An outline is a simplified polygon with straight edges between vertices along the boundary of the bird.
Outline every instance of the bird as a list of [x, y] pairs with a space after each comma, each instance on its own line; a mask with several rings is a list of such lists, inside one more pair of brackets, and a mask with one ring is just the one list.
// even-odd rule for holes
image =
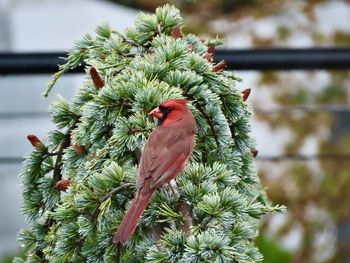
[[192, 154], [195, 144], [195, 136], [197, 129], [195, 118], [187, 105], [189, 101], [185, 99], [174, 99], [164, 101], [157, 107], [148, 114], [158, 119], [157, 127], [152, 131], [144, 147], [140, 160], [136, 181], [136, 194], [129, 208], [113, 238], [113, 243], [118, 244], [125, 244], [134, 232], [144, 211], [148, 204], [154, 191], [161, 186], [167, 184], [179, 174], [186, 166]]

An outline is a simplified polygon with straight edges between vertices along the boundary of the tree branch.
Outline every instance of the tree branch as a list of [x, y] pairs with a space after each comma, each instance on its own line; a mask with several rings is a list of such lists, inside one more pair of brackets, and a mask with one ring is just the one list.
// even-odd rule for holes
[[53, 181], [55, 185], [59, 180], [63, 179], [62, 178], [61, 171], [62, 162], [63, 150], [70, 146], [70, 141], [71, 131], [75, 128], [78, 119], [76, 119], [69, 128], [66, 133], [63, 140], [57, 153], [57, 156], [54, 168], [53, 177]]
[[216, 135], [215, 129], [213, 123], [212, 123], [210, 118], [199, 104], [197, 102], [197, 107], [202, 114], [205, 118], [211, 129], [216, 143], [218, 148], [220, 148], [220, 146], [218, 140], [217, 133]]
[[160, 24], [158, 24], [157, 27], [157, 31], [160, 37], [161, 35], [162, 37], [162, 28]]
[[[78, 119], [78, 117], [71, 125], [68, 129], [66, 133], [58, 151], [56, 154], [57, 156], [54, 167], [53, 176], [53, 185], [55, 186], [57, 182], [61, 180], [62, 178], [61, 172], [62, 162], [63, 150], [70, 146], [70, 138], [71, 132], [75, 127], [77, 123]], [[55, 221], [52, 218], [48, 217], [45, 223], [45, 225], [48, 232], [49, 228], [53, 225]]]
[[187, 234], [189, 234], [191, 229], [195, 222], [191, 205], [188, 204], [182, 201], [181, 200], [178, 206], [178, 210], [182, 213], [184, 222], [181, 224], [180, 228]]
[[97, 218], [100, 210], [99, 209], [101, 204], [105, 201], [113, 196], [114, 196], [120, 192], [132, 186], [134, 184], [130, 183], [126, 183], [122, 185], [116, 188], [115, 188], [103, 197], [99, 204], [95, 209], [91, 217], [91, 218], [94, 222]]
[[217, 134], [216, 134], [214, 126], [210, 118], [206, 112], [204, 110], [198, 101], [192, 96], [188, 94], [187, 95], [192, 101], [193, 99], [193, 103], [196, 104], [198, 110], [199, 110], [206, 120], [208, 124], [209, 125], [214, 137], [217, 147], [220, 148], [220, 146], [218, 140]]
[[201, 222], [199, 226], [201, 229], [205, 229], [208, 224], [214, 217], [212, 214], [211, 216], [207, 217]]

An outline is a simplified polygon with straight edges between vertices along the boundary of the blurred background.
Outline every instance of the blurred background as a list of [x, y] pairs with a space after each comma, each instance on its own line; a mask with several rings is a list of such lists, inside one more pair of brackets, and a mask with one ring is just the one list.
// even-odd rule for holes
[[[287, 205], [287, 213], [267, 216], [261, 224], [261, 233], [257, 241], [265, 257], [265, 262], [317, 262], [350, 262], [350, 70], [333, 71], [319, 70], [294, 70], [290, 71], [236, 71], [242, 81], [237, 84], [240, 89], [251, 88], [252, 93], [248, 100], [256, 111], [252, 124], [252, 135], [256, 140], [259, 153], [256, 161], [258, 172], [272, 202]], [[171, 1], [149, 0], [0, 0], [0, 52], [39, 52], [68, 51], [74, 41], [82, 37], [85, 33], [94, 31], [96, 25], [105, 21], [120, 32], [132, 25], [137, 12], [141, 10], [153, 12], [157, 6], [168, 2], [180, 8], [185, 20], [185, 33], [193, 32], [205, 38], [218, 36], [226, 40], [223, 48], [288, 47], [292, 48], [329, 47], [350, 47], [350, 1], [346, 0], [269, 0], [175, 0]], [[50, 79], [50, 75], [0, 75], [0, 259], [0, 263], [21, 252], [15, 240], [16, 234], [20, 228], [25, 226], [24, 217], [19, 213], [21, 190], [18, 176], [23, 155], [32, 149], [25, 136], [32, 133], [42, 138], [53, 128], [47, 113], [48, 106], [58, 93], [70, 99], [83, 81], [83, 75], [75, 74], [63, 76], [47, 100], [40, 97]]]

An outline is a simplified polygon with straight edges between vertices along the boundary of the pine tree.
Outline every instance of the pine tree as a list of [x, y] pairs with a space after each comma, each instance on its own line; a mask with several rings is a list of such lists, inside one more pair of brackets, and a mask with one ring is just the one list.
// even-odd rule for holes
[[[15, 262], [119, 262], [262, 262], [262, 256], [253, 243], [258, 233], [257, 222], [264, 214], [281, 210], [281, 206], [271, 206], [262, 190], [254, 167], [252, 151], [255, 147], [249, 134], [252, 111], [246, 102], [247, 92], [243, 94], [235, 86], [238, 77], [224, 70], [225, 62], [214, 64], [213, 59], [215, 46], [222, 42], [218, 39], [202, 41], [193, 34], [184, 35], [181, 30], [183, 22], [178, 10], [168, 4], [157, 9], [154, 14], [140, 14], [136, 19], [134, 27], [127, 30], [124, 36], [106, 24], [98, 25], [95, 36], [87, 35], [76, 43], [59, 72], [55, 74], [44, 95], [46, 96], [62, 74], [84, 62], [86, 66], [86, 79], [71, 103], [60, 96], [49, 110], [57, 129], [50, 132], [45, 140], [41, 141], [34, 136], [27, 136], [35, 150], [27, 156], [20, 176], [23, 184], [23, 202], [22, 211], [31, 226], [18, 234], [18, 241], [24, 249], [25, 259], [15, 258]], [[175, 98], [188, 98], [197, 123], [196, 147], [190, 162], [176, 180], [179, 195], [174, 194], [166, 187], [160, 188], [152, 198], [137, 229], [127, 244], [121, 247], [112, 243], [113, 235], [121, 221], [135, 193], [135, 182], [137, 166], [143, 146], [156, 123], [146, 114], [162, 101]]]

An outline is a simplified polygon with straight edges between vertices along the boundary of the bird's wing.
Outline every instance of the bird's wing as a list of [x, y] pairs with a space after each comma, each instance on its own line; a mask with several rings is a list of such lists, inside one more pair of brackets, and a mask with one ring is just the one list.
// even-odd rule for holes
[[155, 188], [164, 183], [171, 180], [182, 170], [188, 159], [194, 147], [194, 135], [189, 134], [183, 129], [178, 128], [170, 129], [158, 127], [150, 136], [142, 154], [137, 181], [137, 185], [138, 189], [143, 186], [146, 179], [152, 180], [149, 184], [151, 188]]

